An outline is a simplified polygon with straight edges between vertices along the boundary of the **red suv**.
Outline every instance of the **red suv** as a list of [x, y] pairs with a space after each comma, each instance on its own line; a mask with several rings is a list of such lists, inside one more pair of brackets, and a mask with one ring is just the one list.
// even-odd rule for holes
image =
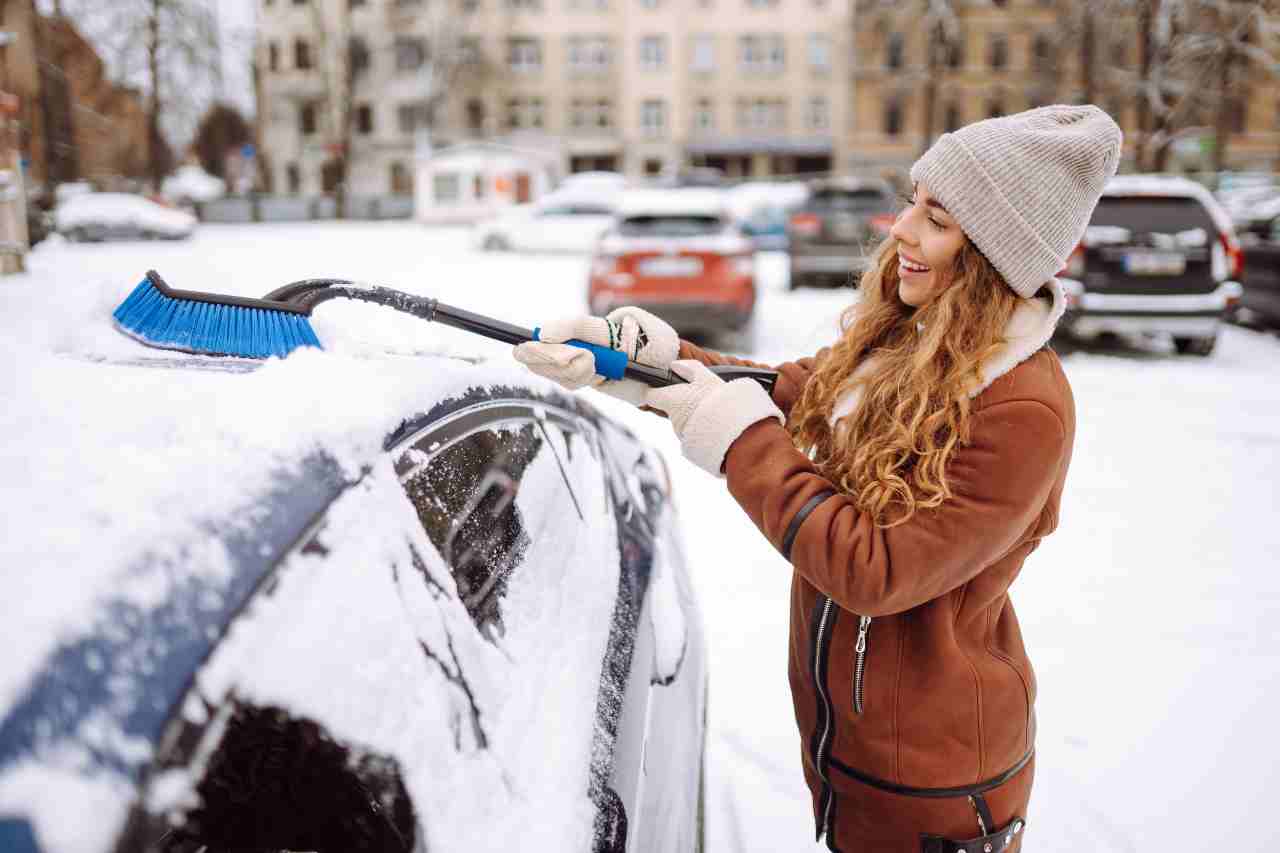
[[628, 191], [620, 200], [615, 224], [607, 231], [596, 246], [589, 277], [588, 302], [593, 314], [603, 314], [624, 304], [642, 307], [670, 322], [682, 334], [750, 333], [756, 298], [753, 244], [731, 219], [721, 190], [701, 188], [673, 189]]

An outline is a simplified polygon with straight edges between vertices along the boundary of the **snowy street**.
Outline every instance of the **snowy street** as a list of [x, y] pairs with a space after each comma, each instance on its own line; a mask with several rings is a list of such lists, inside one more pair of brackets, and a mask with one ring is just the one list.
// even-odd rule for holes
[[[1280, 693], [1280, 336], [1228, 327], [1212, 357], [1176, 356], [1164, 344], [1092, 346], [1061, 353], [1075, 396], [1079, 427], [1058, 530], [1028, 560], [1012, 593], [1039, 686], [1037, 775], [1028, 824], [1029, 850], [1056, 853], [1178, 851], [1210, 827], [1247, 830], [1230, 836], [1233, 851], [1273, 850], [1280, 837], [1269, 808], [1280, 785], [1280, 746], [1274, 732]], [[150, 268], [176, 288], [260, 296], [288, 282], [309, 277], [345, 277], [437, 297], [444, 302], [526, 326], [586, 310], [587, 257], [480, 253], [465, 229], [426, 228], [412, 223], [317, 223], [293, 225], [201, 226], [190, 241], [83, 245], [52, 238], [30, 253], [28, 273], [0, 281], [0, 310], [27, 302], [30, 292], [57, 287], [65, 312], [38, 329], [5, 327], [3, 335], [60, 353], [92, 357], [101, 342], [64, 331], [90, 314], [105, 317]], [[671, 470], [710, 646], [708, 850], [729, 853], [811, 849], [813, 832], [786, 675], [789, 566], [754, 529], [719, 482], [683, 460], [669, 424], [598, 394], [592, 399], [664, 452]], [[759, 255], [755, 360], [770, 364], [810, 354], [832, 340], [849, 291], [787, 290], [785, 254]], [[511, 361], [508, 347], [364, 305], [343, 302], [318, 309], [314, 327], [327, 348], [343, 351], [445, 352]]]

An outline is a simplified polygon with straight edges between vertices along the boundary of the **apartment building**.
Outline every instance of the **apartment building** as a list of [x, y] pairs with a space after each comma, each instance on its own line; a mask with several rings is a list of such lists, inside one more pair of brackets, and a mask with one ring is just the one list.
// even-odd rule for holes
[[[424, 148], [477, 137], [556, 152], [564, 172], [604, 169], [649, 176], [687, 166], [715, 166], [736, 177], [828, 171], [835, 160], [838, 132], [847, 122], [851, 13], [847, 0], [260, 0], [259, 44], [264, 142], [277, 191], [311, 193], [327, 189], [326, 164], [339, 144], [350, 152], [348, 184], [355, 193], [407, 192], [414, 158]], [[351, 75], [349, 104], [334, 103], [345, 73]]]
[[[1069, 0], [951, 0], [961, 34], [955, 50], [939, 50], [934, 65], [935, 94], [931, 130], [926, 128], [929, 35], [923, 24], [926, 4], [921, 0], [858, 0], [849, 95], [853, 101], [852, 118], [837, 146], [844, 154], [837, 166], [846, 170], [903, 175], [933, 136], [978, 120], [1049, 104], [1080, 102], [1083, 92], [1081, 34], [1072, 29], [1078, 20], [1078, 6]], [[1139, 132], [1134, 98], [1109, 83], [1117, 77], [1136, 76], [1139, 64], [1137, 22], [1131, 13], [1096, 18], [1093, 58], [1094, 102], [1108, 111], [1125, 132], [1125, 168], [1132, 167]], [[1280, 169], [1280, 85], [1257, 70], [1248, 96], [1232, 106], [1228, 167]], [[1196, 154], [1201, 138], [1211, 132], [1212, 115], [1207, 112], [1195, 119], [1179, 150], [1192, 152], [1185, 162], [1203, 167], [1207, 158]]]

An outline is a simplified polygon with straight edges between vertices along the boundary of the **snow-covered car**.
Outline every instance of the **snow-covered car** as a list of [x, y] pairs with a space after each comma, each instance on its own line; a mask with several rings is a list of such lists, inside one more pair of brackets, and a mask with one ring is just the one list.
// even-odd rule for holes
[[734, 333], [744, 338], [735, 348], [750, 350], [757, 290], [755, 278], [754, 245], [734, 221], [722, 190], [702, 188], [632, 190], [624, 194], [619, 203], [617, 224], [601, 238], [591, 262], [587, 300], [593, 314], [603, 314], [621, 305], [636, 305], [659, 315], [684, 334]]
[[1178, 352], [1206, 356], [1213, 351], [1222, 321], [1235, 307], [1241, 294], [1242, 249], [1228, 216], [1207, 188], [1185, 178], [1161, 175], [1121, 175], [1108, 180], [1081, 242], [1071, 254], [1066, 268], [1059, 275], [1067, 295], [1067, 311], [1059, 327], [1065, 333], [1089, 338], [1105, 332], [1171, 336]]
[[[701, 623], [677, 535], [668, 475], [658, 454], [586, 402], [516, 368], [437, 357], [348, 357], [307, 349], [265, 364], [148, 351], [125, 339], [126, 354], [23, 361], [24, 388], [57, 387], [59, 394], [30, 394], [3, 420], [3, 438], [32, 461], [30, 482], [19, 469], [5, 477], [6, 532], [0, 547], [5, 652], [0, 662], [0, 848], [7, 853], [92, 853], [185, 850], [441, 851], [482, 849], [607, 851], [692, 850], [700, 846], [706, 663]], [[8, 360], [21, 350], [0, 342]]]
[[727, 204], [744, 231], [753, 241], [759, 251], [786, 251], [789, 245], [787, 225], [790, 212], [808, 200], [809, 186], [805, 182], [792, 181], [788, 182], [746, 182], [736, 185], [726, 191]]
[[75, 195], [58, 205], [54, 213], [55, 230], [72, 241], [97, 241], [123, 239], [182, 239], [190, 236], [197, 225], [197, 219], [188, 212], [164, 206], [142, 196], [125, 193], [95, 192]]
[[176, 169], [174, 173], [165, 178], [161, 186], [161, 192], [164, 197], [176, 204], [185, 205], [210, 201], [220, 198], [226, 194], [226, 184], [224, 180], [208, 173], [197, 164], [186, 164]]
[[475, 244], [486, 251], [588, 252], [614, 221], [614, 196], [606, 192], [573, 191], [564, 193], [554, 193], [534, 203], [517, 206], [489, 220], [477, 224], [473, 233]]

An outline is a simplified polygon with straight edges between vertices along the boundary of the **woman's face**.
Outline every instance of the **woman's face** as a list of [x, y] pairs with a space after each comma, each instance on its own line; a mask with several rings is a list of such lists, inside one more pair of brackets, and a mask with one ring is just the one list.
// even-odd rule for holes
[[914, 197], [898, 217], [889, 233], [896, 240], [899, 259], [899, 297], [903, 303], [917, 308], [928, 303], [952, 283], [953, 264], [966, 239], [958, 224], [938, 201], [932, 197], [923, 183], [917, 183], [914, 188]]

